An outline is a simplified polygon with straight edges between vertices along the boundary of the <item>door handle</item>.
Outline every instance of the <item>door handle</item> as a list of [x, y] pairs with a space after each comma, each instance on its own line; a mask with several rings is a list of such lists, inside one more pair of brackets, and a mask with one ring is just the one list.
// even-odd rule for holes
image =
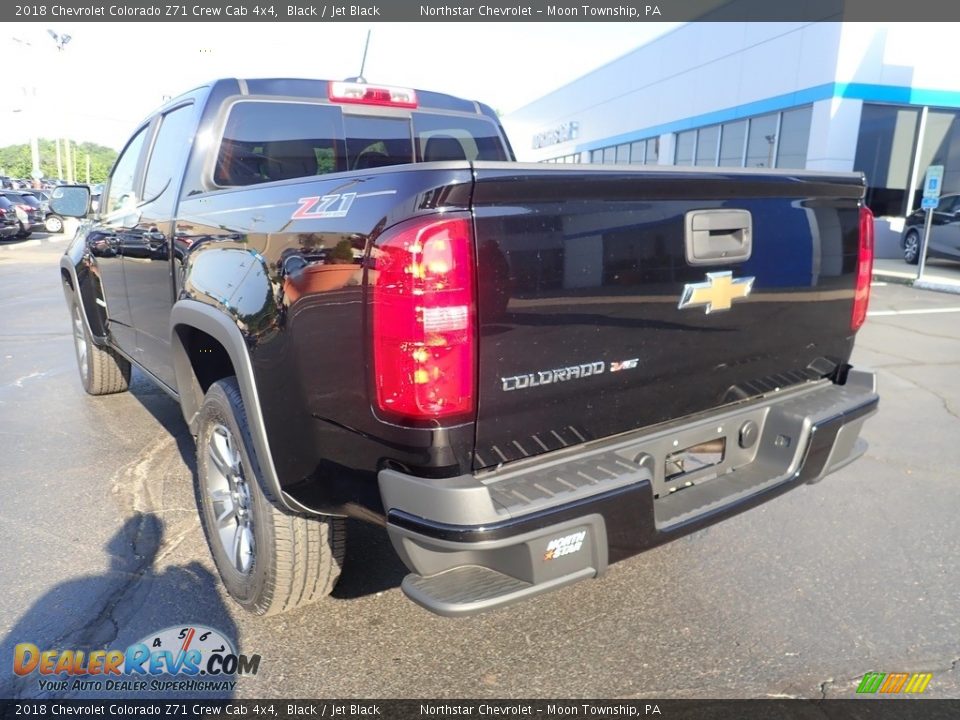
[[685, 216], [685, 239], [686, 261], [691, 265], [735, 264], [748, 260], [752, 252], [752, 218], [749, 211], [736, 209], [707, 209], [687, 212]]

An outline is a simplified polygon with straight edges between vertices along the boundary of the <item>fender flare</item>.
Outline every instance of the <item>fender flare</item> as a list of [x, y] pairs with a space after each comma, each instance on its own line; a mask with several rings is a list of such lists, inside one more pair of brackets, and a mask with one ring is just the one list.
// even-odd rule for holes
[[285, 509], [295, 513], [314, 513], [281, 490], [266, 432], [251, 360], [244, 336], [232, 318], [214, 307], [194, 299], [181, 299], [173, 305], [170, 322], [170, 332], [174, 369], [183, 415], [194, 436], [203, 393], [194, 374], [187, 352], [181, 340], [178, 328], [187, 327], [199, 330], [214, 338], [226, 351], [233, 365], [246, 412], [248, 425], [260, 468], [272, 494]]
[[82, 320], [88, 335], [96, 345], [102, 346], [109, 344], [106, 336], [94, 332], [89, 317], [89, 311], [84, 302], [75, 266], [71, 258], [66, 254], [61, 256], [59, 264], [62, 271], [67, 272], [69, 285], [65, 284], [61, 275], [61, 283], [65, 299], [68, 304], [72, 301], [76, 302], [79, 307]]

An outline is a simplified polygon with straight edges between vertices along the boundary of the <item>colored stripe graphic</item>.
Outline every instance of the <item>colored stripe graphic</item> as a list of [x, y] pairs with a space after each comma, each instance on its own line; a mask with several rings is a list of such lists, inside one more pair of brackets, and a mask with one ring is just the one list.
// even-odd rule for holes
[[908, 673], [890, 673], [878, 692], [890, 694], [898, 693], [908, 678]]
[[923, 693], [932, 678], [932, 673], [914, 673], [904, 690], [905, 693], [914, 693], [916, 694]]
[[869, 694], [876, 693], [885, 677], [885, 673], [866, 673], [862, 679], [856, 691], [859, 694]]
[[856, 694], [872, 694], [876, 693], [891, 694], [905, 693], [918, 694], [923, 693], [932, 679], [932, 673], [886, 673], [870, 672], [863, 676], [856, 690]]

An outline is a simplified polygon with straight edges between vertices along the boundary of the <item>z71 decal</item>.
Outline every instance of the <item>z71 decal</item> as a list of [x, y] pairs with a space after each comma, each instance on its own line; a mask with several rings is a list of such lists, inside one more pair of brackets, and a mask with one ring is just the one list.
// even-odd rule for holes
[[299, 206], [290, 219], [309, 219], [346, 217], [355, 198], [358, 193], [345, 193], [309, 197], [298, 199]]

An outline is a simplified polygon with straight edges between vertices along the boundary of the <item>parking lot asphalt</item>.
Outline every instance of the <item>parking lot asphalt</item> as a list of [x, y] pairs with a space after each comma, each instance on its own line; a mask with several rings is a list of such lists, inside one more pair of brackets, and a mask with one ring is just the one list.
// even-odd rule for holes
[[81, 389], [56, 265], [65, 243], [43, 243], [0, 255], [0, 548], [0, 697], [39, 695], [36, 679], [14, 681], [10, 661], [14, 644], [29, 641], [41, 648], [124, 647], [161, 628], [193, 622], [220, 629], [262, 660], [259, 675], [238, 681], [236, 697], [549, 697], [851, 697], [864, 672], [932, 672], [927, 697], [960, 697], [960, 615], [956, 613], [960, 572], [960, 297], [881, 283], [873, 287], [872, 315], [859, 337], [853, 363], [880, 372], [881, 411], [866, 424], [867, 456], [815, 486], [807, 486], [705, 531], [611, 567], [607, 575], [490, 614], [454, 620], [433, 616], [405, 599], [398, 587], [405, 572], [380, 529], [351, 523], [346, 568], [334, 596], [313, 606], [276, 618], [252, 618], [230, 602], [218, 580], [199, 527], [194, 503], [192, 441], [176, 404], [137, 373], [130, 393], [102, 398], [87, 397]]

